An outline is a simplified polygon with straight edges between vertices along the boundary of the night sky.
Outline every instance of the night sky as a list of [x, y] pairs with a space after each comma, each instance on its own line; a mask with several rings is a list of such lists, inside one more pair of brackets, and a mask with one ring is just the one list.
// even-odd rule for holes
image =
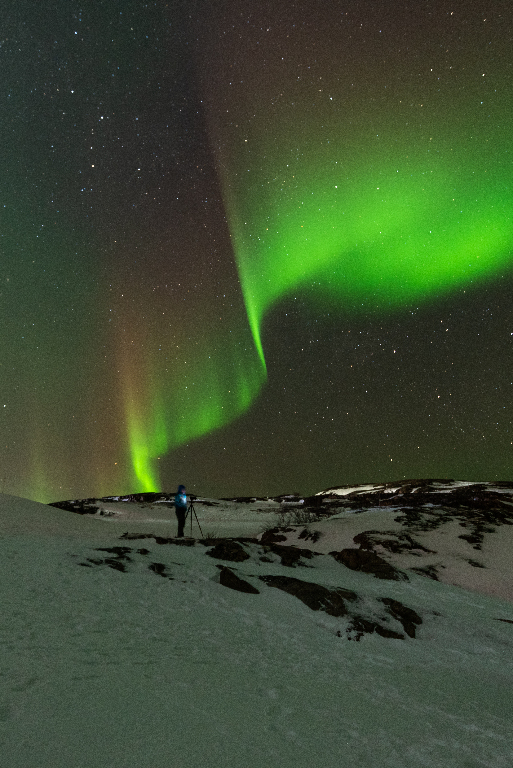
[[507, 1], [378, 0], [281, 2], [250, 0], [150, 2], [20, 0], [0, 14], [0, 311], [0, 491], [43, 501], [175, 488], [180, 481], [196, 494], [216, 496], [314, 492], [333, 485], [417, 477], [448, 477], [473, 480], [513, 479], [513, 184], [513, 6]]

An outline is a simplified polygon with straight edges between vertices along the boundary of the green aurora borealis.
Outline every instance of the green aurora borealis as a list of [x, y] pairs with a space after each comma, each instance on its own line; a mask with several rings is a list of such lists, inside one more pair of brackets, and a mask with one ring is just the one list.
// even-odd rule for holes
[[[512, 109], [511, 8], [475, 10], [429, 1], [420, 10], [393, 3], [382, 9], [364, 2], [342, 7], [312, 2], [285, 11], [268, 4], [221, 2], [214, 20], [206, 4], [92, 6], [52, 8], [39, 20], [21, 5], [0, 50], [8, 63], [8, 102], [2, 120], [4, 141], [2, 218], [3, 290], [3, 491], [43, 500], [173, 488], [182, 479], [200, 493], [263, 493], [305, 483], [304, 492], [338, 482], [384, 478], [391, 450], [405, 443], [392, 475], [498, 472], [505, 479], [506, 454], [478, 463], [481, 447], [459, 438], [472, 430], [478, 392], [470, 394], [464, 345], [472, 358], [473, 338], [460, 320], [449, 357], [441, 347], [442, 374], [428, 332], [441, 310], [460, 318], [496, 294], [494, 314], [508, 344], [510, 309], [501, 303], [513, 275]], [[371, 377], [360, 344], [348, 348], [349, 333], [364, 333], [383, 349], [407, 327], [417, 317], [416, 336], [398, 369], [387, 363]], [[428, 390], [439, 391], [451, 357], [452, 403], [434, 430], [424, 409]], [[313, 375], [279, 362], [314, 325]], [[510, 414], [511, 394], [499, 385], [484, 406]], [[327, 435], [324, 415], [304, 432], [313, 403], [333, 414]], [[510, 369], [502, 345], [487, 370]], [[383, 441], [382, 457], [369, 446], [371, 421]], [[359, 397], [371, 381], [380, 383], [370, 405]], [[499, 445], [509, 446], [509, 421], [501, 422]], [[426, 446], [424, 460], [413, 457], [410, 439]], [[330, 441], [324, 461], [318, 450]], [[368, 452], [350, 448], [359, 440]]]
[[[334, 140], [328, 152], [308, 147], [298, 149], [301, 159], [284, 167], [277, 162], [257, 173], [257, 191], [235, 189], [228, 206], [237, 259], [250, 324], [261, 355], [260, 327], [266, 312], [284, 296], [298, 290], [315, 301], [327, 302], [346, 311], [364, 307], [383, 312], [500, 272], [511, 263], [511, 243], [513, 239], [513, 196], [500, 158], [487, 159], [486, 168], [465, 152], [428, 155], [410, 160], [393, 158], [385, 139], [366, 168], [361, 168], [348, 178], [343, 142]], [[478, 186], [474, 181], [476, 174], [482, 179]]]

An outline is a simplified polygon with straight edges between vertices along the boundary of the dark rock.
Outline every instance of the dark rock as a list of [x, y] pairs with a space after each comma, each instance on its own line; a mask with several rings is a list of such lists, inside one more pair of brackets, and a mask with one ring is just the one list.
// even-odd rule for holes
[[460, 535], [458, 538], [465, 540], [472, 545], [474, 549], [478, 550], [482, 550], [482, 546], [483, 537], [477, 533], [469, 534]]
[[246, 552], [240, 543], [236, 541], [228, 539], [221, 539], [211, 550], [207, 551], [207, 555], [214, 558], [236, 562], [242, 562], [249, 559], [250, 555]]
[[81, 563], [81, 565], [105, 565], [121, 572], [126, 572], [125, 562], [130, 562], [132, 561], [129, 555], [132, 550], [128, 547], [112, 547], [108, 548], [97, 548], [96, 551], [103, 552], [114, 555], [114, 557], [102, 558], [87, 558], [88, 563]]
[[408, 580], [406, 574], [391, 565], [373, 552], [360, 549], [345, 549], [338, 552], [332, 552], [328, 553], [336, 560], [352, 570], [364, 572], [381, 579], [394, 580]]
[[473, 533], [469, 534], [461, 534], [458, 538], [465, 540], [472, 545], [475, 550], [481, 550], [484, 536], [484, 532], [493, 532], [491, 531], [485, 531], [481, 528], [483, 527], [477, 528], [477, 526]]
[[220, 584], [231, 589], [244, 593], [255, 594], [260, 594], [259, 590], [251, 584], [237, 576], [231, 569], [225, 566], [218, 565], [217, 567], [220, 568]]
[[414, 610], [409, 608], [397, 600], [389, 598], [382, 598], [381, 600], [387, 607], [388, 613], [402, 624], [405, 631], [410, 637], [415, 638], [416, 632], [416, 625], [422, 624], [422, 619]]
[[[359, 641], [364, 634], [371, 634], [375, 632], [382, 637], [394, 639], [404, 639], [404, 635], [384, 627], [376, 622], [371, 620], [366, 619], [360, 616], [355, 616], [346, 631], [349, 640]], [[336, 635], [342, 636], [339, 631]]]
[[[265, 544], [273, 543], [278, 542], [284, 541], [288, 538], [282, 533], [283, 529], [276, 528], [264, 532], [260, 539], [260, 543]], [[292, 530], [291, 528], [287, 530]]]
[[362, 532], [353, 537], [353, 542], [357, 544], [360, 549], [369, 550], [373, 550], [374, 542], [371, 538], [372, 535], [378, 534], [381, 532], [374, 530]]
[[281, 564], [288, 567], [294, 567], [297, 565], [301, 565], [302, 558], [309, 559], [313, 558], [317, 553], [312, 552], [311, 550], [300, 548], [293, 546], [286, 546], [278, 544], [270, 544], [265, 547], [266, 551], [270, 551], [278, 555], [281, 559]]
[[48, 505], [64, 510], [83, 515], [86, 514], [96, 514], [99, 509], [95, 499], [89, 498], [88, 499], [56, 502]]
[[145, 548], [141, 548], [137, 550], [137, 552], [138, 554], [145, 555], [149, 554], [149, 550]]
[[116, 547], [104, 548], [97, 548], [97, 550], [95, 551], [106, 552], [110, 554], [114, 554], [118, 559], [123, 560], [130, 561], [129, 553], [133, 551], [128, 547], [122, 547], [114, 546]]
[[446, 517], [445, 511], [430, 509], [423, 509], [422, 504], [420, 509], [405, 507], [401, 508], [400, 513], [394, 520], [396, 522], [417, 532], [427, 532], [437, 529], [451, 518]]
[[485, 566], [483, 564], [476, 561], [472, 559], [468, 559], [468, 562], [471, 566], [479, 568], [485, 568]]
[[408, 533], [398, 532], [383, 532], [371, 530], [362, 532], [354, 537], [353, 540], [361, 549], [368, 550], [373, 550], [378, 545], [391, 552], [396, 554], [418, 550], [430, 554], [434, 554], [434, 550], [430, 550], [413, 539]]
[[306, 527], [298, 536], [299, 539], [312, 540], [313, 543], [317, 542], [321, 536], [321, 532], [317, 530], [315, 531], [309, 531]]
[[152, 563], [148, 566], [149, 570], [150, 570], [159, 575], [165, 578], [172, 578], [166, 570], [165, 564], [156, 562], [157, 563]]
[[292, 577], [267, 575], [258, 577], [269, 586], [280, 589], [296, 597], [313, 610], [321, 610], [333, 616], [345, 616], [348, 612], [345, 601], [353, 601], [357, 599], [356, 593], [341, 588], [329, 589], [321, 585], [300, 580]]
[[99, 507], [98, 507], [94, 505], [84, 505], [78, 510], [74, 510], [74, 511], [84, 515], [85, 514], [89, 514], [93, 515], [97, 513], [99, 511]]
[[219, 537], [209, 537], [207, 538], [201, 539], [200, 538], [199, 543], [206, 547], [212, 547], [219, 543]]
[[322, 507], [325, 497], [322, 495], [313, 495], [315, 496], [305, 497], [304, 502], [305, 506], [312, 507], [316, 509]]
[[416, 567], [409, 569], [419, 575], [426, 576], [434, 580], [439, 581], [438, 574], [435, 565], [431, 565], [427, 566], [421, 567]]
[[155, 540], [157, 544], [161, 545], [168, 544], [174, 544], [180, 546], [185, 546], [190, 547], [195, 545], [195, 539], [182, 537], [179, 538], [169, 537], [170, 538], [154, 536]]
[[126, 568], [124, 564], [121, 560], [112, 558], [99, 559], [87, 558], [89, 564], [96, 565], [105, 565], [121, 572], [126, 572]]

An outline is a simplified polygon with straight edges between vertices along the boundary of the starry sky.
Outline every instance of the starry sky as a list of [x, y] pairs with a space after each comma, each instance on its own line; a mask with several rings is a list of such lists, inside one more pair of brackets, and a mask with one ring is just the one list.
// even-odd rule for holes
[[0, 275], [0, 491], [43, 501], [175, 488], [180, 481], [196, 494], [217, 496], [314, 492], [333, 485], [417, 477], [449, 477], [472, 480], [513, 479], [513, 308], [513, 66], [512, 45], [513, 11], [510, 1], [366, 0], [332, 1], [178, 0], [174, 2], [22, 0], [1, 12]]

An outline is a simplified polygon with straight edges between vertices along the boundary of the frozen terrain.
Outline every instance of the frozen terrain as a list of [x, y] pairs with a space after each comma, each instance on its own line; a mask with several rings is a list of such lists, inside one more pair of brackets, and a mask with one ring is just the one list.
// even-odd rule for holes
[[401, 484], [331, 489], [309, 499], [196, 500], [191, 539], [177, 540], [175, 515], [165, 496], [66, 502], [58, 508], [0, 494], [0, 765], [4, 768], [219, 768], [298, 766], [389, 768], [509, 768], [513, 763], [513, 569], [511, 565], [513, 485], [415, 481]]

